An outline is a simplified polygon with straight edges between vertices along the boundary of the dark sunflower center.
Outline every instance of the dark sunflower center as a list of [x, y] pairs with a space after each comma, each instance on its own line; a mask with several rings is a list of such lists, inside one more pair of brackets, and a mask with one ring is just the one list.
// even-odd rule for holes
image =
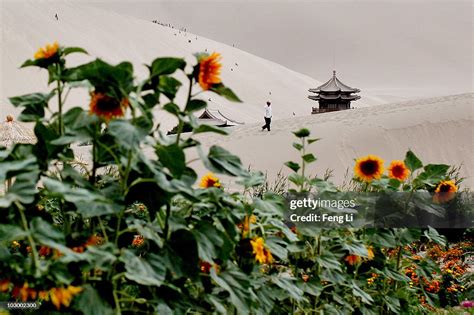
[[398, 177], [402, 176], [404, 173], [404, 169], [400, 166], [395, 166], [392, 170], [393, 174]]
[[439, 191], [442, 193], [450, 192], [451, 188], [451, 186], [446, 184], [442, 184], [439, 188]]
[[369, 160], [369, 161], [362, 162], [360, 167], [361, 171], [364, 175], [371, 175], [375, 174], [378, 170], [378, 165], [376, 161]]
[[120, 103], [117, 99], [107, 96], [103, 96], [97, 100], [97, 106], [100, 111], [112, 111], [120, 107]]

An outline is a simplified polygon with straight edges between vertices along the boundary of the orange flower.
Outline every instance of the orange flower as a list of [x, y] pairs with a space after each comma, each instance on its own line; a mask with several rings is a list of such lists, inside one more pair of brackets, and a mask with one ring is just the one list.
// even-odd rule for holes
[[351, 254], [351, 255], [346, 256], [345, 261], [350, 265], [354, 265], [359, 263], [361, 259], [359, 256]]
[[308, 282], [309, 278], [310, 278], [309, 275], [305, 275], [307, 274], [303, 275], [302, 274], [302, 279], [304, 282]]
[[255, 224], [257, 220], [257, 217], [254, 215], [249, 216], [245, 216], [244, 221], [242, 226], [241, 224], [242, 234], [245, 236], [250, 230], [250, 224]]
[[262, 264], [267, 263], [271, 263], [273, 262], [273, 258], [271, 253], [266, 247], [263, 238], [259, 237], [257, 237], [250, 241], [253, 249], [253, 254], [255, 254], [255, 260]]
[[94, 114], [102, 118], [107, 122], [114, 118], [119, 117], [123, 117], [125, 114], [125, 110], [129, 104], [128, 99], [124, 98], [121, 100], [118, 99], [101, 92], [92, 92], [91, 95], [90, 108], [89, 113]]
[[41, 59], [46, 59], [51, 57], [57, 54], [59, 47], [59, 45], [57, 41], [56, 40], [53, 44], [49, 44], [44, 47], [38, 49], [38, 50], [34, 55], [34, 57], [36, 60]]
[[435, 190], [435, 195], [433, 196], [433, 200], [438, 203], [443, 203], [449, 201], [454, 198], [455, 193], [459, 190], [458, 189], [456, 185], [454, 180], [444, 180], [446, 181], [441, 181], [437, 186]]
[[356, 164], [354, 168], [355, 176], [364, 181], [369, 182], [375, 179], [379, 179], [382, 175], [384, 170], [383, 167], [384, 161], [380, 158], [376, 156], [372, 155], [365, 156], [367, 157], [360, 158], [356, 160]]
[[30, 297], [33, 301], [37, 296], [37, 291], [31, 288], [30, 289], [28, 283], [25, 282], [22, 287], [16, 286], [14, 288], [12, 292], [12, 296], [17, 299], [19, 299], [24, 302], [26, 302]]
[[66, 288], [54, 288], [50, 290], [50, 294], [51, 302], [55, 305], [58, 310], [60, 309], [61, 305], [63, 305], [68, 308], [74, 296], [81, 292], [83, 288], [73, 286], [69, 286]]
[[7, 279], [4, 279], [0, 280], [0, 292], [4, 292], [8, 291], [10, 283], [11, 282]]
[[210, 55], [204, 56], [199, 59], [199, 71], [198, 80], [199, 84], [203, 90], [209, 90], [212, 86], [212, 85], [221, 83], [220, 74], [220, 70], [222, 65], [219, 62], [221, 58], [220, 54], [214, 52]]
[[132, 242], [132, 246], [136, 248], [143, 246], [145, 242], [144, 239], [145, 238], [141, 235], [134, 235], [134, 238]]
[[221, 187], [221, 185], [219, 179], [210, 172], [203, 177], [202, 178], [200, 183], [200, 187], [203, 188], [217, 187], [217, 188]]
[[408, 177], [410, 173], [409, 169], [405, 165], [404, 161], [399, 160], [396, 160], [392, 161], [388, 169], [388, 176], [393, 179], [396, 179], [400, 181], [405, 181]]

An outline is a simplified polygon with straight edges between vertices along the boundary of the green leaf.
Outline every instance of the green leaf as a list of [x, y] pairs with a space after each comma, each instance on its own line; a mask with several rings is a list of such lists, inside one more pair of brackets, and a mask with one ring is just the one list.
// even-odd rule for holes
[[16, 241], [21, 240], [27, 237], [28, 233], [18, 226], [9, 224], [0, 224], [0, 242], [10, 242], [16, 240]]
[[436, 243], [440, 245], [441, 246], [446, 246], [446, 237], [442, 235], [441, 235], [433, 228], [429, 226], [428, 229], [429, 230], [425, 230], [424, 235], [427, 239]]
[[186, 106], [185, 111], [186, 112], [191, 112], [203, 109], [204, 108], [207, 106], [207, 102], [200, 100], [191, 100], [191, 102], [190, 100]]
[[138, 149], [140, 144], [144, 139], [147, 135], [147, 131], [140, 128], [136, 126], [125, 120], [115, 119], [110, 122], [109, 125], [108, 131], [116, 140], [116, 142], [124, 148], [129, 150], [134, 149]]
[[368, 304], [372, 304], [374, 301], [372, 297], [367, 293], [360, 288], [355, 280], [352, 280], [352, 291], [354, 295], [360, 297], [363, 303]]
[[303, 145], [299, 143], [295, 142], [292, 144], [294, 148], [300, 151], [303, 147]]
[[226, 150], [221, 147], [213, 145], [210, 149], [208, 156], [208, 160], [212, 165], [218, 172], [234, 176], [245, 176], [249, 173], [244, 169], [242, 167], [241, 161], [239, 157], [230, 153], [230, 152]]
[[405, 161], [404, 162], [405, 164], [409, 169], [412, 173], [423, 166], [422, 162], [421, 162], [415, 154], [410, 150], [406, 153]]
[[294, 172], [298, 172], [299, 168], [300, 170], [300, 166], [299, 164], [292, 161], [287, 161], [289, 162], [285, 162], [284, 165], [288, 167], [294, 171]]
[[88, 52], [84, 49], [80, 47], [67, 47], [62, 50], [65, 56], [74, 53], [79, 53], [88, 54]]
[[173, 232], [170, 237], [163, 259], [163, 264], [174, 273], [175, 277], [185, 277], [193, 279], [197, 276], [199, 271], [198, 268], [199, 263], [198, 246], [194, 234], [187, 230], [183, 229], [180, 229]]
[[35, 93], [14, 97], [9, 98], [10, 102], [16, 107], [24, 107], [23, 111], [19, 118], [19, 120], [27, 122], [35, 121], [41, 118], [43, 118], [45, 113], [44, 108], [49, 106], [48, 105], [49, 100], [56, 94], [53, 92], [49, 93]]
[[306, 180], [306, 178], [296, 173], [293, 173], [288, 176], [288, 180], [292, 182], [297, 186], [300, 186], [304, 184]]
[[211, 89], [210, 90], [225, 98], [230, 101], [235, 102], [242, 102], [238, 97], [231, 89], [227, 87], [222, 84], [216, 84], [218, 85], [213, 85]]
[[229, 293], [231, 303], [242, 313], [247, 313], [250, 311], [249, 306], [251, 302], [249, 300], [251, 297], [249, 293], [249, 283], [248, 276], [239, 271], [236, 267], [229, 266], [229, 268], [217, 274], [213, 267], [211, 268], [210, 273], [211, 278], [215, 281], [218, 286]]
[[36, 183], [40, 173], [38, 169], [25, 173], [20, 174], [16, 176], [15, 180], [10, 188], [5, 195], [0, 198], [0, 208], [6, 208], [10, 206], [13, 202], [17, 201], [23, 204], [29, 204], [33, 202], [35, 198], [37, 191]]
[[182, 84], [180, 81], [172, 77], [168, 76], [160, 76], [159, 79], [159, 91], [165, 95], [168, 99], [173, 100]]
[[219, 250], [224, 244], [222, 233], [216, 229], [213, 225], [205, 221], [201, 221], [192, 231], [196, 239], [197, 245], [198, 245], [199, 257], [206, 262], [211, 263], [218, 257]]
[[150, 76], [153, 77], [163, 75], [167, 75], [172, 74], [177, 70], [179, 69], [184, 70], [186, 63], [183, 58], [172, 58], [167, 57], [163, 58], [158, 58], [154, 60], [149, 68], [150, 70]]
[[228, 135], [227, 131], [226, 131], [222, 128], [216, 127], [209, 125], [204, 124], [200, 125], [196, 128], [193, 129], [193, 133], [195, 134], [209, 132], [213, 132], [218, 134], [227, 135]]
[[308, 144], [311, 144], [320, 140], [322, 139], [320, 138], [312, 138], [314, 139], [309, 139], [307, 140]]
[[96, 289], [89, 284], [83, 285], [83, 292], [79, 295], [77, 299], [74, 303], [74, 308], [78, 309], [85, 315], [113, 315], [114, 313], [112, 308], [106, 303], [104, 298], [100, 296]]
[[149, 254], [144, 258], [136, 256], [131, 250], [124, 249], [119, 259], [125, 263], [125, 267], [126, 271], [125, 276], [128, 279], [136, 282], [143, 285], [150, 286], [158, 286], [158, 287], [162, 285], [166, 275], [166, 270], [163, 264], [162, 264], [160, 256], [153, 254]]
[[310, 135], [310, 131], [306, 128], [303, 128], [295, 132], [293, 132], [294, 135], [299, 138], [303, 138], [308, 136]]
[[62, 76], [62, 80], [69, 82], [88, 80], [98, 91], [105, 92], [109, 95], [118, 99], [122, 99], [124, 97], [128, 97], [128, 93], [133, 89], [133, 65], [129, 62], [123, 62], [113, 66], [99, 59], [97, 59], [89, 63], [73, 68], [67, 69]]
[[167, 146], [159, 145], [156, 149], [157, 154], [161, 163], [170, 170], [170, 172], [178, 178], [180, 178], [183, 173], [186, 166], [185, 157], [183, 150], [176, 144], [172, 144]]
[[169, 102], [171, 103], [168, 103], [163, 106], [163, 110], [164, 110], [172, 114], [177, 117], [180, 116], [181, 112], [180, 108], [175, 103]]
[[311, 163], [317, 160], [317, 158], [311, 153], [310, 153], [303, 155], [302, 158], [306, 163]]
[[88, 189], [77, 187], [73, 187], [71, 184], [62, 182], [51, 178], [44, 178], [42, 179], [45, 189], [46, 187], [45, 194], [52, 197], [61, 197], [65, 200], [72, 203], [77, 207], [77, 211], [86, 218], [116, 213], [121, 209], [119, 205], [115, 204], [110, 200], [108, 198]]
[[64, 234], [48, 222], [39, 217], [35, 217], [31, 222], [31, 229], [33, 237], [41, 243], [43, 244], [48, 243], [51, 241], [58, 243], [65, 244], [65, 238]]

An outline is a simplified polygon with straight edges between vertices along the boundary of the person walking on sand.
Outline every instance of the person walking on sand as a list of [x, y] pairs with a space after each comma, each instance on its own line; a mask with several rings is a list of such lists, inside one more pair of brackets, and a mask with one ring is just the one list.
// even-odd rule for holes
[[264, 118], [265, 120], [265, 124], [266, 125], [262, 126], [262, 131], [266, 129], [268, 129], [268, 131], [270, 131], [270, 127], [272, 115], [271, 103], [272, 102], [268, 101], [266, 103], [267, 106], [265, 108], [265, 114]]

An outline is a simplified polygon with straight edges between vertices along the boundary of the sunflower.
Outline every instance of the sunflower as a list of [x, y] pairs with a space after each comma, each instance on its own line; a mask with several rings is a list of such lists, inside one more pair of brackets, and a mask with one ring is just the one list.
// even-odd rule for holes
[[441, 181], [437, 186], [435, 190], [435, 195], [433, 196], [433, 200], [438, 203], [443, 203], [449, 201], [454, 198], [454, 194], [458, 191], [458, 187], [456, 185], [454, 180], [444, 180], [446, 181]]
[[51, 302], [55, 305], [58, 310], [60, 309], [61, 305], [63, 305], [67, 308], [69, 306], [74, 296], [82, 291], [82, 288], [73, 286], [69, 286], [66, 288], [55, 288], [51, 289], [50, 294]]
[[346, 256], [345, 260], [348, 264], [353, 266], [354, 265], [360, 262], [361, 258], [359, 256], [352, 254], [347, 256]]
[[221, 187], [220, 181], [219, 180], [214, 174], [209, 172], [209, 173], [202, 177], [200, 184], [200, 187], [203, 188], [207, 188], [214, 187], [218, 188]]
[[124, 98], [121, 100], [118, 99], [101, 92], [92, 92], [91, 94], [90, 109], [89, 113], [94, 114], [102, 118], [107, 122], [113, 118], [118, 117], [124, 116], [126, 107], [129, 105], [128, 99]]
[[368, 182], [372, 181], [374, 179], [379, 179], [382, 175], [384, 170], [383, 167], [384, 161], [380, 158], [376, 156], [372, 155], [367, 156], [362, 158], [357, 159], [354, 169], [354, 172], [357, 177], [362, 180]]
[[396, 179], [400, 181], [405, 181], [408, 177], [410, 175], [410, 171], [409, 170], [406, 166], [404, 162], [405, 161], [398, 160], [393, 160], [388, 168], [388, 176], [393, 179]]
[[252, 214], [249, 218], [249, 216], [245, 216], [244, 221], [241, 227], [242, 228], [242, 232], [244, 236], [247, 235], [250, 230], [250, 224], [254, 224], [257, 222], [257, 218], [256, 216]]
[[44, 47], [38, 49], [38, 50], [34, 55], [34, 57], [36, 60], [41, 59], [47, 59], [57, 54], [57, 53], [59, 49], [59, 45], [57, 41], [56, 40], [53, 44], [49, 44]]
[[199, 59], [199, 71], [198, 80], [199, 84], [203, 90], [209, 90], [212, 86], [212, 85], [221, 83], [220, 74], [220, 70], [222, 66], [219, 62], [221, 58], [220, 54], [215, 52], [210, 55], [204, 56]]
[[266, 247], [263, 238], [259, 237], [257, 237], [250, 241], [253, 249], [253, 254], [255, 254], [255, 260], [262, 264], [269, 263], [273, 262], [273, 258], [271, 253]]

